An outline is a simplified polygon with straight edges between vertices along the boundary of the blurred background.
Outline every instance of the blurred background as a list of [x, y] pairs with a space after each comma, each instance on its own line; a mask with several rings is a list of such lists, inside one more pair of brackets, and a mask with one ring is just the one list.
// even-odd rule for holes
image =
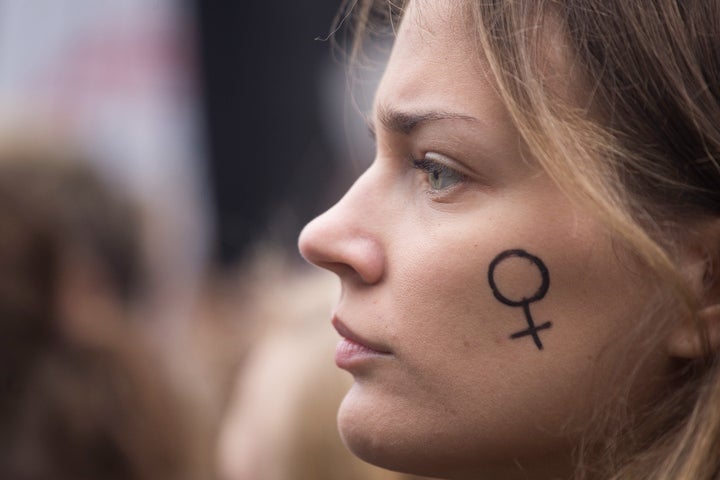
[[[321, 40], [328, 37], [331, 23], [339, 7], [339, 0], [321, 0], [300, 4], [294, 2], [198, 2], [200, 55], [209, 157], [209, 176], [217, 225], [217, 240], [214, 246], [215, 259], [223, 265], [231, 264], [242, 256], [244, 247], [259, 229], [284, 246], [293, 244], [302, 225], [329, 205], [345, 188], [351, 178], [349, 156], [347, 124], [357, 125], [358, 113], [352, 110], [346, 92], [345, 72], [342, 63], [333, 57], [330, 42]], [[357, 158], [365, 156], [370, 152], [362, 151]]]
[[[9, 479], [72, 478], [274, 480], [373, 479], [410, 478], [365, 465], [345, 451], [335, 429], [335, 411], [351, 379], [332, 364], [336, 336], [328, 321], [339, 289], [335, 278], [306, 266], [296, 251], [295, 241], [302, 226], [337, 200], [374, 156], [364, 117], [383, 63], [382, 53], [355, 75], [351, 92], [343, 53], [328, 41], [340, 0], [254, 2], [179, 0], [0, 0], [0, 194], [8, 219], [0, 235], [0, 319], [3, 335], [0, 416], [9, 422], [0, 436], [0, 478]], [[78, 454], [89, 447], [97, 455]]]
[[[366, 162], [371, 153], [362, 122], [347, 93], [344, 64], [333, 52], [327, 37], [340, 0], [316, 0], [305, 6], [289, 1], [267, 2], [204, 2], [197, 0], [3, 0], [0, 4], [0, 106], [3, 120], [33, 122], [79, 142], [112, 182], [119, 183], [159, 211], [151, 226], [174, 240], [156, 251], [156, 258], [177, 256], [165, 266], [184, 278], [207, 258], [220, 269], [235, 267], [259, 236], [292, 251], [300, 227], [335, 200], [355, 176], [358, 162]], [[362, 133], [349, 132], [349, 125]]]

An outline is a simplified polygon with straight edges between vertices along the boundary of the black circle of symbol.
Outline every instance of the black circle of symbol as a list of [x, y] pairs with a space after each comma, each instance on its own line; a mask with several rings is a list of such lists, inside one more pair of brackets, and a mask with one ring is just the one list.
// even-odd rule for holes
[[[496, 299], [506, 305], [516, 307], [521, 307], [537, 301], [543, 298], [546, 294], [549, 288], [549, 273], [547, 268], [543, 262], [537, 257], [521, 249], [511, 249], [501, 253], [491, 262], [488, 272], [488, 278], [490, 286]], [[509, 258], [523, 258], [528, 260], [537, 267], [541, 275], [542, 283], [534, 294], [519, 301], [510, 299], [504, 296], [499, 290], [495, 281], [494, 276], [495, 269], [500, 263]]]

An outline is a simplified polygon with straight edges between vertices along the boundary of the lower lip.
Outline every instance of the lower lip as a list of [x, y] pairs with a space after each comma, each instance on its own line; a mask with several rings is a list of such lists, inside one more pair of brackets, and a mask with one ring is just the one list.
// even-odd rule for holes
[[335, 356], [335, 363], [339, 368], [349, 370], [367, 361], [381, 357], [387, 356], [388, 354], [376, 351], [366, 346], [343, 337], [337, 344]]

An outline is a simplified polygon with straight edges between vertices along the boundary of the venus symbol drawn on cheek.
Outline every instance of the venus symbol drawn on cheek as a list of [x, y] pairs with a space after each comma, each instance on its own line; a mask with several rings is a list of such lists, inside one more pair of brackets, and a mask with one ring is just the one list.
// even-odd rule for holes
[[[540, 258], [521, 249], [512, 249], [501, 252], [490, 264], [488, 274], [489, 285], [496, 299], [502, 303], [511, 307], [521, 307], [528, 325], [527, 329], [511, 334], [510, 339], [516, 339], [526, 336], [532, 336], [535, 344], [539, 350], [543, 350], [543, 345], [537, 332], [551, 327], [552, 323], [548, 321], [536, 326], [530, 311], [530, 304], [544, 298], [548, 291], [550, 282], [548, 269]], [[505, 277], [503, 288], [503, 294], [496, 278], [498, 267], [510, 270], [514, 273], [524, 275], [526, 270], [530, 277], [535, 277], [539, 274], [539, 278], [534, 280], [527, 284], [519, 285], [510, 285], [510, 280]]]

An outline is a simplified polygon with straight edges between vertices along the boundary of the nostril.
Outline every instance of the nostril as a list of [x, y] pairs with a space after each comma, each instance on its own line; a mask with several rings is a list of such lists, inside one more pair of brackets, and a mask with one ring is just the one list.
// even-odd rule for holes
[[322, 262], [315, 265], [334, 273], [339, 277], [344, 279], [351, 280], [355, 277], [359, 281], [362, 283], [367, 283], [358, 272], [354, 268], [347, 264], [338, 262]]

